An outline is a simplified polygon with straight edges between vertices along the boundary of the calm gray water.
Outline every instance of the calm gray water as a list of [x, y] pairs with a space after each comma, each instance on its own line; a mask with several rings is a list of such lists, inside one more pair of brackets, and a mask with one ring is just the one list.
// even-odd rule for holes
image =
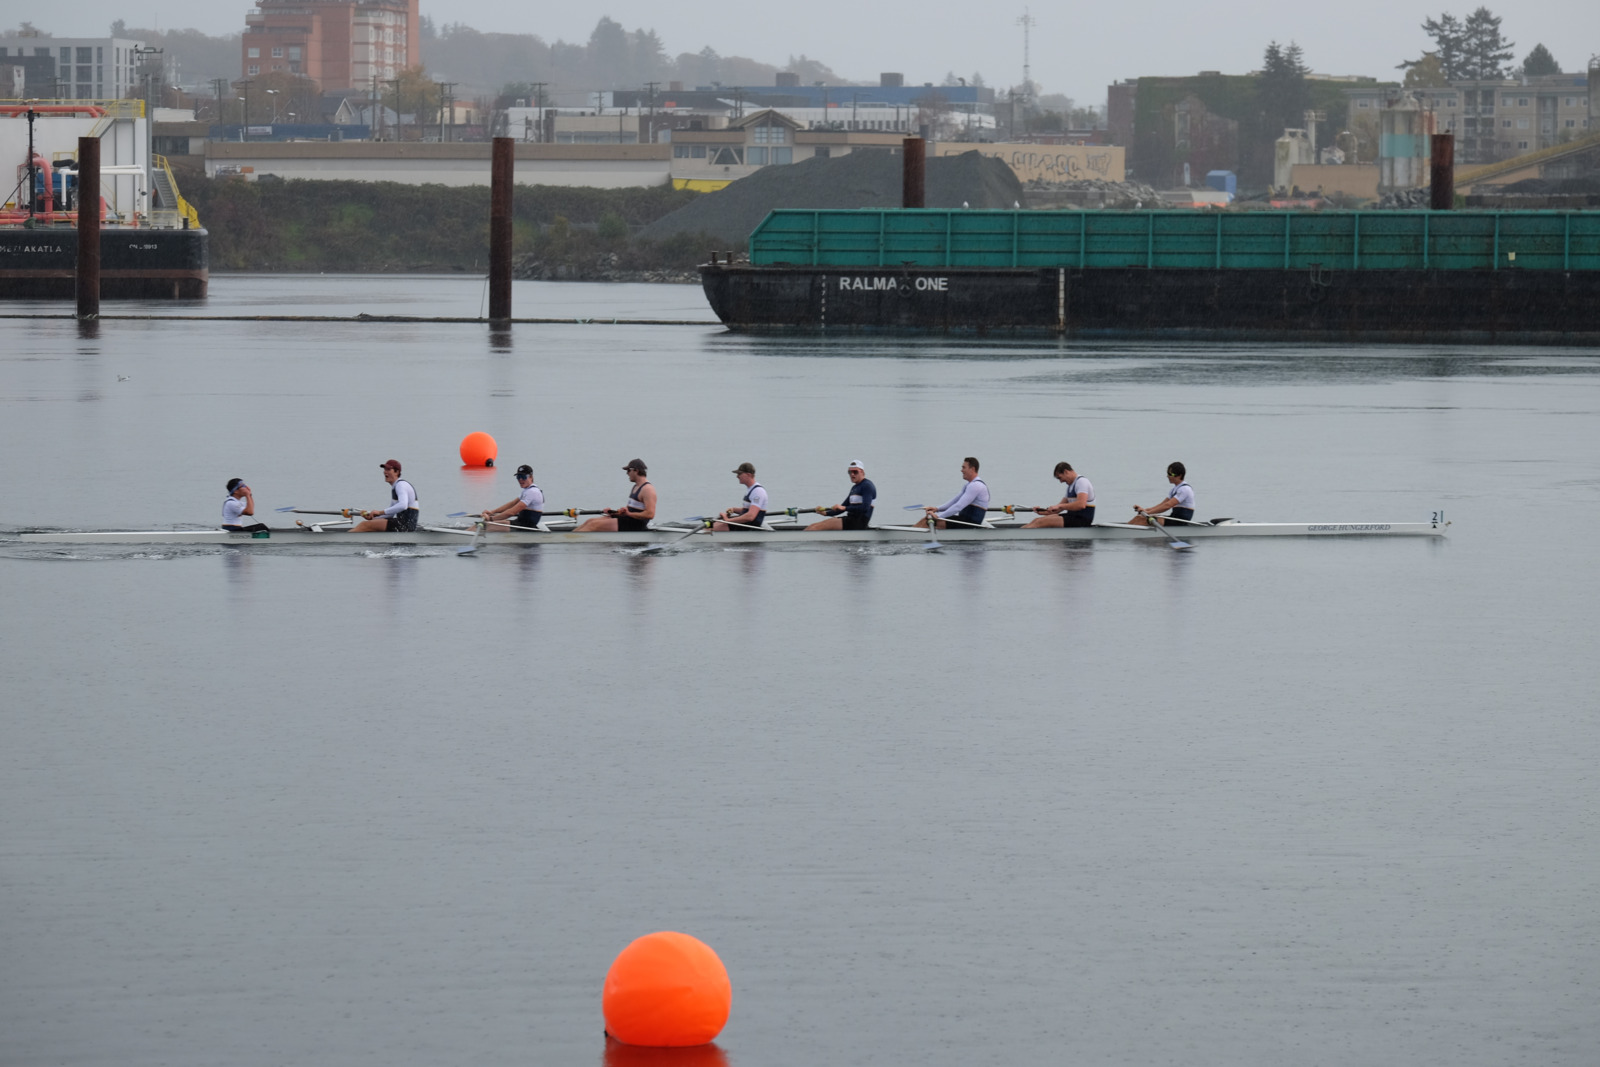
[[[751, 459], [780, 508], [836, 501], [849, 459], [864, 459], [885, 511], [954, 493], [961, 456], [976, 453], [998, 502], [1054, 501], [1053, 462], [1065, 458], [1094, 480], [1106, 518], [1160, 499], [1166, 462], [1185, 460], [1204, 515], [1287, 521], [1454, 519], [1448, 540], [1204, 542], [1185, 554], [1141, 542], [884, 551], [691, 549], [648, 558], [600, 548], [513, 551], [0, 549], [0, 1063], [93, 1065], [602, 1064], [600, 985], [613, 956], [633, 938], [658, 928], [692, 932], [719, 950], [734, 982], [734, 1013], [718, 1044], [727, 1064], [1591, 1064], [1600, 1058], [1600, 812], [1595, 678], [1600, 358], [1593, 350], [1312, 348], [736, 338], [713, 327], [520, 326], [506, 339], [472, 326], [109, 322], [88, 339], [70, 321], [0, 321], [0, 528], [209, 526], [231, 475], [249, 479], [262, 509], [383, 504], [378, 462], [401, 458], [429, 517], [509, 500], [515, 463], [532, 462], [553, 506], [609, 506], [627, 493], [620, 464], [643, 455], [672, 517], [732, 504], [732, 466]], [[440, 315], [478, 300], [481, 280], [218, 277], [209, 310], [387, 312], [375, 292]], [[622, 316], [710, 317], [692, 287], [526, 285], [517, 310], [593, 307]], [[462, 471], [455, 444], [473, 429], [499, 438], [500, 470]]]

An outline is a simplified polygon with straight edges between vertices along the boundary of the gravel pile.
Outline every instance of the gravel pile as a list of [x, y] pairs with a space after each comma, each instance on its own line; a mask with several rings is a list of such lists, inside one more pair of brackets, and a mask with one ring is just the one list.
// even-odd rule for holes
[[1155, 208], [1166, 205], [1157, 190], [1147, 184], [1131, 181], [1118, 182], [1095, 179], [1084, 179], [1064, 181], [1048, 181], [1041, 179], [1032, 179], [1026, 184], [1024, 205], [1036, 209], [1097, 209], [1101, 208], [1124, 209]]
[[[855, 151], [839, 158], [814, 158], [792, 165], [766, 167], [643, 227], [636, 236], [653, 241], [680, 234], [704, 233], [729, 248], [742, 247], [755, 227], [775, 208], [881, 209], [901, 207], [903, 178], [902, 157], [886, 151]], [[1022, 200], [1023, 188], [1007, 164], [974, 152], [927, 159], [925, 177], [925, 203], [931, 208], [1011, 209]]]

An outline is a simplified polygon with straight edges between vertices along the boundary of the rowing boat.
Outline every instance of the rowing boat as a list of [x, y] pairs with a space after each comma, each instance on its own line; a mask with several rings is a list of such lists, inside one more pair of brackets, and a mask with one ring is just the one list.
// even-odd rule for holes
[[[646, 545], [695, 532], [695, 541], [723, 544], [859, 544], [923, 542], [935, 535], [941, 543], [1008, 543], [1097, 540], [1166, 540], [1161, 530], [1141, 525], [1099, 524], [1086, 527], [1027, 529], [1019, 522], [1000, 522], [980, 527], [929, 530], [911, 526], [883, 526], [857, 531], [842, 530], [807, 532], [797, 524], [716, 532], [692, 526], [662, 523], [647, 531], [575, 533], [568, 527], [532, 531], [430, 526], [406, 533], [352, 533], [345, 529], [301, 526], [248, 533], [213, 529], [146, 531], [22, 531], [10, 536], [28, 543], [123, 545], [233, 545], [259, 547], [320, 544], [357, 544], [371, 546], [465, 546], [474, 542], [486, 546], [569, 545]], [[1390, 523], [1254, 523], [1229, 520], [1171, 526], [1187, 540], [1247, 537], [1445, 536], [1446, 521]]]

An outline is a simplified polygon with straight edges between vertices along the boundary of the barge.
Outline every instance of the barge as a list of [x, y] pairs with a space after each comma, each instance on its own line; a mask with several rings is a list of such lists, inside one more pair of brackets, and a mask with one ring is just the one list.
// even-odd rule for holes
[[724, 324], [739, 331], [873, 331], [1056, 335], [1085, 338], [1600, 345], [1600, 211], [1354, 211], [1294, 212], [859, 210], [777, 210], [751, 235], [748, 264], [716, 257], [699, 269], [707, 299]]
[[200, 299], [208, 295], [208, 237], [193, 207], [183, 199], [166, 159], [149, 151], [149, 131], [142, 101], [0, 101], [0, 159], [16, 159], [15, 186], [0, 210], [0, 299], [71, 299], [75, 296], [79, 209], [76, 152], [79, 137], [96, 137], [101, 143], [100, 254], [101, 297], [107, 299]]

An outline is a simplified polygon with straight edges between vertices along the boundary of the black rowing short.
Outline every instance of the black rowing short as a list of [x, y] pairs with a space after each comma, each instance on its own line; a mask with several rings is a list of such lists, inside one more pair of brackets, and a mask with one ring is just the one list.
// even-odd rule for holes
[[259, 531], [263, 531], [268, 529], [267, 525], [260, 523], [256, 523], [248, 525], [243, 525], [223, 524], [222, 529], [232, 532], [244, 532], [253, 533]]
[[1194, 509], [1190, 508], [1175, 507], [1170, 510], [1169, 514], [1171, 518], [1187, 521], [1193, 521]]
[[865, 530], [870, 528], [871, 512], [847, 512], [841, 516], [842, 530]]
[[1095, 512], [1095, 507], [1089, 507], [1078, 510], [1061, 512], [1064, 527], [1087, 527], [1092, 525]]
[[396, 515], [387, 517], [386, 522], [386, 532], [415, 532], [418, 526], [419, 510], [414, 507], [400, 512]]
[[967, 506], [953, 516], [941, 517], [947, 523], [953, 520], [962, 524], [975, 525], [981, 525], [986, 522], [987, 512], [983, 506], [973, 504]]
[[625, 513], [619, 513], [616, 518], [618, 532], [642, 532], [649, 529], [648, 520], [636, 518]]
[[539, 523], [542, 519], [542, 512], [526, 509], [509, 519], [508, 525], [516, 528], [537, 529]]

